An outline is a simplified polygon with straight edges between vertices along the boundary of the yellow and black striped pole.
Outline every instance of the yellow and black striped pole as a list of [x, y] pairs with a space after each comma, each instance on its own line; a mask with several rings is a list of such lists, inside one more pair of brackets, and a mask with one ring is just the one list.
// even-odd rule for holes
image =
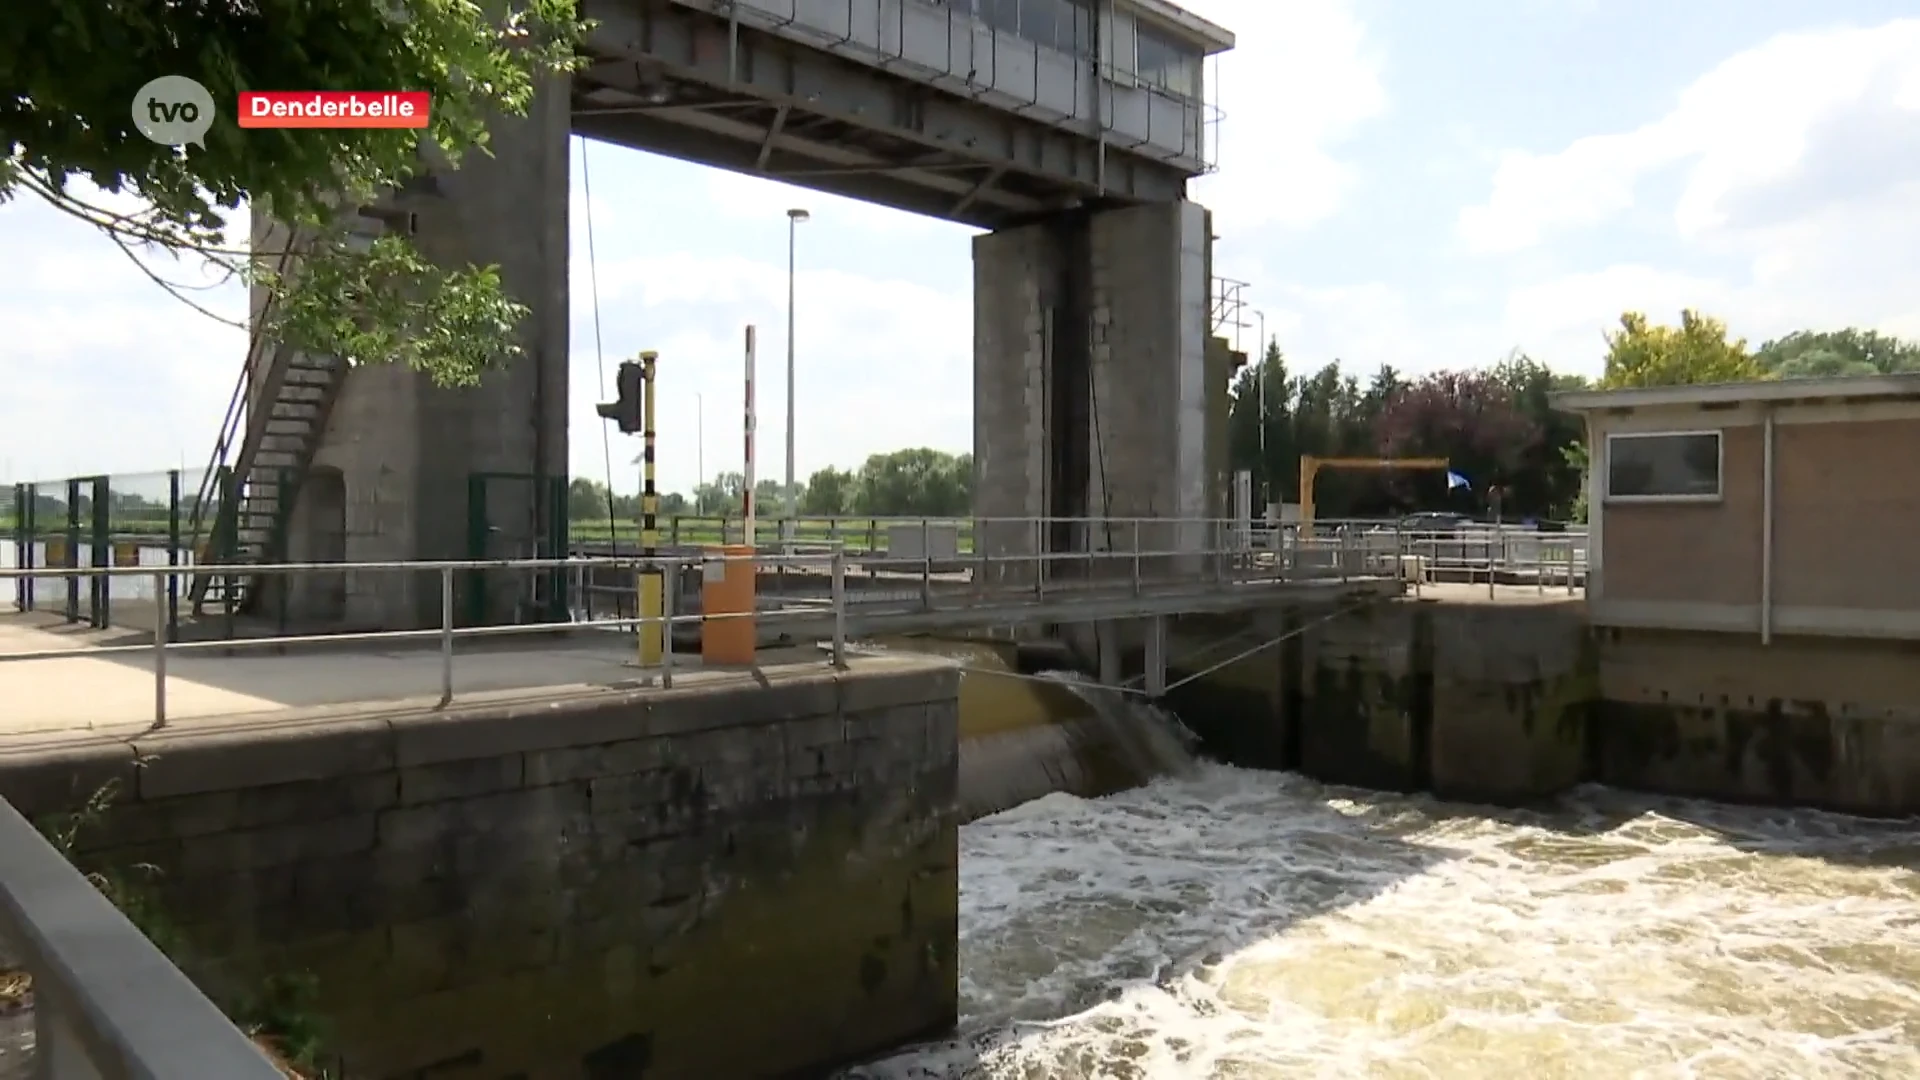
[[658, 531], [657, 523], [658, 499], [656, 482], [655, 384], [657, 353], [653, 351], [641, 352], [643, 465], [640, 532], [642, 563], [638, 581], [639, 611], [642, 621], [639, 636], [639, 664], [644, 667], [658, 666], [662, 661], [665, 628], [660, 620], [663, 613], [663, 575], [653, 560], [657, 557]]

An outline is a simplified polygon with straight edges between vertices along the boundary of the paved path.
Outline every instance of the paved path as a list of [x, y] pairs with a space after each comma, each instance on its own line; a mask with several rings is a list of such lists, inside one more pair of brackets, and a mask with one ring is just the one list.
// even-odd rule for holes
[[[259, 648], [229, 653], [223, 649], [169, 650], [166, 686], [169, 724], [288, 717], [289, 712], [366, 712], [432, 707], [440, 697], [441, 657], [431, 645], [423, 648], [321, 647], [283, 656]], [[0, 655], [57, 649], [69, 655], [44, 660], [0, 660], [0, 740], [11, 750], [38, 743], [67, 741], [86, 733], [123, 738], [152, 726], [156, 683], [150, 650], [102, 655], [95, 647], [129, 641], [128, 633], [66, 626], [56, 615], [0, 614]], [[470, 704], [568, 696], [633, 686], [647, 674], [634, 666], [632, 638], [591, 631], [564, 640], [461, 641], [454, 659], [455, 703]], [[812, 647], [763, 651], [761, 671], [771, 676], [789, 668], [825, 666], [825, 658]], [[676, 684], [756, 678], [745, 669], [703, 670], [695, 656], [676, 657]]]

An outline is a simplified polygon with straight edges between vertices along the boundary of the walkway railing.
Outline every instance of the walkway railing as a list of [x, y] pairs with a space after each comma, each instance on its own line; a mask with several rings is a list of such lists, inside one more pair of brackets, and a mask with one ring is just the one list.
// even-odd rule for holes
[[184, 1078], [235, 1080], [280, 1080], [282, 1073], [190, 980], [11, 805], [0, 800], [0, 932], [13, 962], [31, 976], [34, 1077], [46, 1080], [118, 1080]]
[[[280, 632], [285, 624], [191, 640], [173, 633], [167, 603], [154, 603], [144, 642], [0, 653], [0, 662], [147, 654], [153, 671], [155, 725], [168, 721], [168, 660], [185, 652], [283, 651], [296, 646], [416, 642], [438, 644], [440, 703], [453, 700], [456, 646], [469, 640], [610, 631], [637, 634], [642, 626], [663, 626], [659, 676], [666, 686], [686, 661], [675, 654], [674, 628], [749, 617], [765, 627], [826, 638], [826, 662], [844, 666], [849, 632], [1116, 617], [1220, 609], [1222, 598], [1241, 608], [1260, 604], [1259, 587], [1322, 581], [1398, 579], [1417, 589], [1435, 581], [1458, 580], [1576, 590], [1586, 571], [1584, 535], [1498, 530], [1419, 534], [1380, 528], [1257, 529], [1239, 521], [1155, 519], [1020, 519], [971, 523], [976, 535], [1003, 548], [960, 552], [952, 537], [934, 541], [934, 521], [922, 522], [910, 551], [849, 552], [843, 544], [796, 541], [779, 550], [722, 556], [716, 551], [668, 551], [653, 557], [272, 564], [251, 568], [263, 577], [289, 579], [305, 575], [434, 575], [439, 603], [438, 626], [409, 630]], [[459, 626], [459, 585], [494, 572], [573, 576], [572, 594], [585, 600], [569, 620]], [[129, 566], [37, 569], [0, 568], [0, 579], [100, 579], [104, 589], [128, 580], [146, 583], [148, 597], [174, 596], [173, 582], [192, 567]], [[750, 560], [763, 580], [755, 612], [709, 613], [698, 602], [697, 578], [729, 562]], [[635, 611], [640, 573], [661, 572], [668, 583], [659, 615]], [[1004, 550], [1027, 540], [1044, 546], [1060, 528], [1082, 530], [1077, 538], [1105, 545], [1094, 550]], [[613, 599], [611, 616], [595, 611], [594, 597]]]

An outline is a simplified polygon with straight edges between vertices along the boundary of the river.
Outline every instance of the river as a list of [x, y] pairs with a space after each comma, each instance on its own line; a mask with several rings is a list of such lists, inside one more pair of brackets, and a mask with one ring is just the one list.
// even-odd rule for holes
[[1137, 790], [1096, 801], [1055, 794], [964, 827], [961, 836], [961, 1036], [852, 1072], [862, 1078], [1395, 1078], [1811, 1078], [1920, 1076], [1920, 822], [1883, 823], [1811, 812], [1770, 811], [1582, 788], [1549, 814], [1510, 813], [1413, 797], [1323, 786], [1300, 777], [1199, 764]]

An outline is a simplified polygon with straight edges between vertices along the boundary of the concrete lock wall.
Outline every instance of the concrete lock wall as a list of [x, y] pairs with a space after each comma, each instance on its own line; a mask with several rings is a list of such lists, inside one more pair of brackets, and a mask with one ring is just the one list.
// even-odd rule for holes
[[944, 660], [860, 659], [851, 671], [777, 675], [770, 690], [749, 682], [306, 725], [184, 732], [50, 756], [12, 755], [0, 769], [0, 793], [31, 816], [69, 807], [114, 778], [125, 790], [97, 829], [82, 834], [86, 865], [155, 864], [154, 897], [188, 944], [186, 968], [218, 997], [258, 988], [261, 975], [310, 970], [348, 1075], [632, 1078], [792, 1075], [947, 1030], [956, 1021], [956, 669]]
[[1218, 616], [1178, 620], [1172, 656], [1229, 652], [1221, 643], [1237, 632], [1246, 646], [1294, 630], [1297, 635], [1173, 692], [1169, 704], [1219, 758], [1250, 767], [1296, 769], [1324, 781], [1497, 804], [1531, 804], [1585, 781], [1657, 793], [1892, 816], [1920, 813], [1920, 669], [1912, 642], [1779, 637], [1766, 646], [1750, 635], [1592, 628], [1579, 600], [1488, 603], [1401, 600], [1340, 612], [1333, 603], [1306, 605], [1249, 619]]
[[[1054, 517], [1212, 517], [1220, 463], [1213, 460], [1208, 433], [1212, 382], [1225, 378], [1225, 365], [1209, 354], [1210, 225], [1208, 211], [1193, 202], [1177, 202], [1071, 215], [975, 237], [975, 512], [984, 519]], [[1062, 527], [1040, 536], [1032, 526], [987, 520], [974, 533], [983, 552], [993, 555], [1031, 554], [1038, 550], [1100, 550], [1199, 551], [1211, 543], [1203, 524], [1147, 526], [1136, 538], [1129, 525], [1103, 531]], [[1031, 567], [1017, 565], [1000, 571], [1004, 584], [1031, 580]]]
[[1596, 725], [1593, 778], [1620, 786], [1735, 801], [1814, 806], [1859, 814], [1896, 815], [1920, 813], [1920, 651], [1913, 642], [1781, 637], [1764, 646], [1752, 635], [1598, 629], [1599, 680], [1604, 699]]
[[[1555, 794], [1585, 778], [1588, 727], [1597, 688], [1589, 633], [1578, 601], [1512, 606], [1391, 600], [1359, 605], [1332, 599], [1264, 613], [1251, 624], [1223, 616], [1180, 619], [1169, 653], [1212, 658], [1260, 643], [1286, 634], [1284, 640], [1170, 694], [1169, 703], [1212, 752], [1234, 763], [1261, 768], [1296, 769], [1323, 781], [1384, 790], [1430, 790], [1444, 797], [1519, 804]], [[1187, 674], [1176, 663], [1168, 674], [1176, 680]]]

